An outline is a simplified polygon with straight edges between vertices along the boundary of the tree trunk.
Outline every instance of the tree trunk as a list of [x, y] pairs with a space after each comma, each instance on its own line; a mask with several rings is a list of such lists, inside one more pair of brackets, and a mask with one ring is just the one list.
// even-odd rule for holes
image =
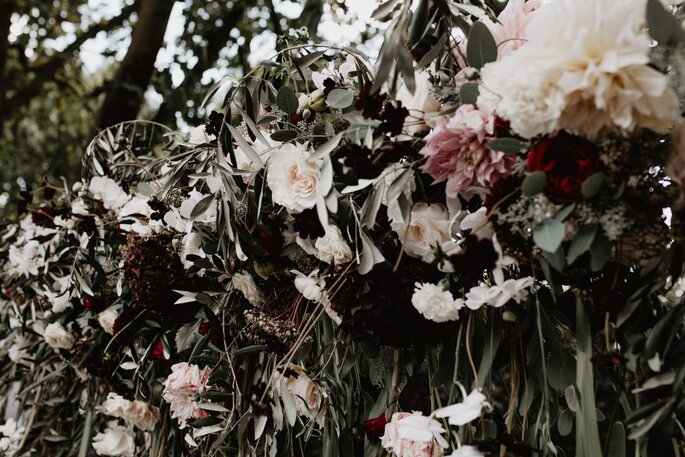
[[143, 102], [143, 97], [152, 76], [157, 55], [161, 47], [173, 5], [175, 0], [143, 0], [138, 14], [139, 18], [134, 27], [131, 43], [124, 59], [121, 64], [111, 88], [107, 92], [100, 114], [98, 122], [98, 127], [105, 128], [127, 120], [135, 119]]
[[[11, 23], [11, 18], [12, 14], [16, 8], [16, 0], [0, 0], [0, 113], [4, 112], [4, 108], [6, 103], [6, 94], [7, 88], [5, 70], [9, 45], [9, 30]], [[2, 115], [0, 116], [0, 136], [3, 136], [3, 128], [4, 124]]]

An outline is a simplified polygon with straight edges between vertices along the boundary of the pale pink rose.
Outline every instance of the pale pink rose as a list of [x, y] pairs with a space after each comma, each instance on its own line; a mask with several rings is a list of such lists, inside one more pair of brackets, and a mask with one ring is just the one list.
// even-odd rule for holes
[[171, 366], [172, 372], [164, 382], [164, 388], [163, 397], [165, 401], [169, 403], [172, 414], [172, 418], [176, 418], [180, 424], [180, 428], [185, 428], [188, 420], [201, 418], [207, 416], [207, 412], [200, 408], [194, 398], [197, 393], [207, 391], [207, 381], [211, 371], [210, 367], [206, 367], [202, 370], [196, 365], [189, 364], [185, 362], [182, 362]]
[[323, 427], [326, 413], [326, 406], [324, 400], [326, 396], [325, 392], [307, 375], [302, 367], [293, 364], [289, 365], [285, 375], [277, 374], [275, 378], [277, 387], [280, 389], [280, 381], [283, 379], [286, 389], [293, 398], [297, 408], [298, 415], [304, 416], [316, 422], [319, 427]]
[[531, 20], [535, 15], [536, 10], [541, 4], [541, 0], [509, 0], [505, 8], [499, 15], [495, 23], [488, 17], [483, 18], [482, 21], [488, 28], [492, 34], [498, 46], [498, 59], [503, 57], [513, 52], [526, 42], [526, 35], [525, 30]]
[[467, 197], [491, 186], [501, 178], [510, 174], [514, 158], [502, 152], [492, 150], [487, 147], [488, 141], [493, 138], [496, 117], [492, 114], [484, 114], [472, 105], [461, 105], [451, 118], [443, 117], [436, 119], [434, 129], [426, 138], [426, 144], [420, 153], [429, 158], [422, 170], [433, 177], [436, 183], [447, 181], [446, 193], [449, 198], [456, 198], [459, 193]]
[[118, 394], [111, 392], [101, 407], [102, 411], [106, 414], [115, 417], [122, 418], [129, 425], [134, 425], [140, 429], [149, 431], [154, 429], [159, 417], [159, 409], [144, 402], [137, 400], [128, 400]]
[[399, 412], [392, 415], [391, 421], [386, 424], [384, 434], [381, 438], [381, 443], [384, 448], [390, 451], [397, 457], [442, 457], [445, 450], [432, 439], [429, 441], [417, 441], [401, 438], [399, 428], [399, 422], [403, 419], [414, 415], [421, 416], [420, 412], [409, 413], [405, 412]]

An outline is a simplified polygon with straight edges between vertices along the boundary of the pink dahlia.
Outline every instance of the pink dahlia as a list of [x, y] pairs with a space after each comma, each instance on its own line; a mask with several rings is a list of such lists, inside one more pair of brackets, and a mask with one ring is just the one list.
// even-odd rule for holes
[[446, 193], [448, 197], [455, 198], [460, 194], [467, 196], [480, 192], [490, 187], [501, 178], [509, 175], [514, 159], [502, 152], [492, 150], [487, 147], [488, 141], [494, 138], [496, 116], [492, 114], [485, 115], [472, 105], [461, 105], [451, 118], [443, 117], [437, 118], [432, 132], [425, 138], [426, 144], [420, 153], [428, 158], [422, 170], [434, 178], [436, 184], [447, 180]]

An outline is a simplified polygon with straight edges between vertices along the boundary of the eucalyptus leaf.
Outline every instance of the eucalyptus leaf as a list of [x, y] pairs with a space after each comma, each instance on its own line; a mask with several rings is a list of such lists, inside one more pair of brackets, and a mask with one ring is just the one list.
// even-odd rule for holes
[[295, 130], [281, 130], [273, 132], [270, 136], [270, 138], [275, 141], [282, 142], [287, 142], [293, 140], [298, 137], [298, 132]]
[[297, 95], [289, 87], [284, 85], [278, 91], [276, 99], [277, 105], [284, 112], [289, 115], [294, 113], [298, 110], [299, 103]]
[[661, 45], [676, 45], [685, 41], [685, 33], [676, 17], [667, 10], [660, 0], [648, 0], [646, 7], [646, 18], [647, 24], [651, 37]]
[[581, 227], [576, 234], [568, 250], [567, 261], [569, 265], [573, 264], [577, 258], [588, 250], [589, 250], [593, 242], [598, 231], [599, 226], [596, 224], [583, 226]]
[[541, 248], [544, 251], [552, 253], [556, 252], [558, 250], [565, 235], [566, 230], [566, 226], [565, 224], [554, 219], [547, 219], [533, 232], [533, 239], [537, 246]]
[[490, 149], [502, 152], [509, 154], [518, 154], [527, 150], [529, 145], [521, 141], [514, 138], [509, 138], [505, 137], [503, 138], [497, 138], [492, 140], [488, 142], [488, 146]]
[[343, 109], [347, 108], [353, 104], [354, 100], [354, 93], [351, 91], [346, 89], [336, 88], [329, 93], [326, 98], [326, 103], [330, 108], [339, 109]]
[[599, 192], [604, 186], [606, 182], [606, 175], [601, 172], [597, 172], [586, 179], [582, 184], [581, 188], [581, 192], [584, 197], [588, 199], [593, 197], [599, 193]]
[[479, 21], [473, 24], [468, 37], [466, 53], [468, 63], [470, 67], [481, 69], [485, 64], [497, 60], [497, 44], [489, 29], [484, 23]]
[[479, 84], [471, 82], [466, 82], [468, 83], [463, 83], [460, 87], [460, 98], [462, 103], [475, 105], [479, 94]]
[[524, 196], [531, 196], [536, 195], [540, 193], [544, 190], [547, 180], [547, 176], [545, 172], [541, 171], [535, 171], [527, 174], [523, 181], [521, 186], [522, 192]]

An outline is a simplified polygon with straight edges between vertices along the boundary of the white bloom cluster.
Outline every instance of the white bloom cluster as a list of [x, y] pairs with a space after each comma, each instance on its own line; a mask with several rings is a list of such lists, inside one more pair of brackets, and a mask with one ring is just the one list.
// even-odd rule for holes
[[669, 85], [668, 77], [649, 66], [650, 39], [644, 28], [644, 15], [646, 0], [579, 0], [575, 1], [556, 1], [539, 7], [526, 30], [527, 42], [518, 49], [500, 60], [485, 65], [481, 73], [481, 89], [477, 104], [483, 110], [494, 111], [500, 116], [510, 121], [512, 128], [523, 137], [530, 138], [564, 129], [592, 138], [604, 127], [630, 132], [643, 127], [662, 132], [673, 126], [680, 117], [677, 95]]
[[411, 301], [413, 306], [427, 319], [437, 322], [445, 322], [459, 319], [459, 311], [464, 305], [463, 299], [455, 299], [448, 290], [444, 290], [441, 286], [429, 283], [416, 283], [414, 292]]
[[98, 455], [128, 457], [133, 456], [135, 445], [133, 431], [129, 428], [118, 424], [117, 421], [110, 421], [104, 432], [100, 432], [93, 437], [92, 445]]
[[103, 413], [111, 416], [123, 419], [127, 425], [133, 425], [144, 431], [148, 431], [153, 430], [159, 418], [159, 409], [139, 400], [128, 400], [115, 393], [110, 392], [105, 401], [100, 408]]
[[532, 277], [524, 277], [517, 279], [508, 279], [490, 286], [484, 284], [473, 287], [466, 293], [466, 299], [464, 303], [469, 309], [476, 310], [485, 305], [496, 307], [501, 307], [511, 300], [519, 303], [525, 299], [528, 295], [528, 289], [533, 285], [534, 281]]

